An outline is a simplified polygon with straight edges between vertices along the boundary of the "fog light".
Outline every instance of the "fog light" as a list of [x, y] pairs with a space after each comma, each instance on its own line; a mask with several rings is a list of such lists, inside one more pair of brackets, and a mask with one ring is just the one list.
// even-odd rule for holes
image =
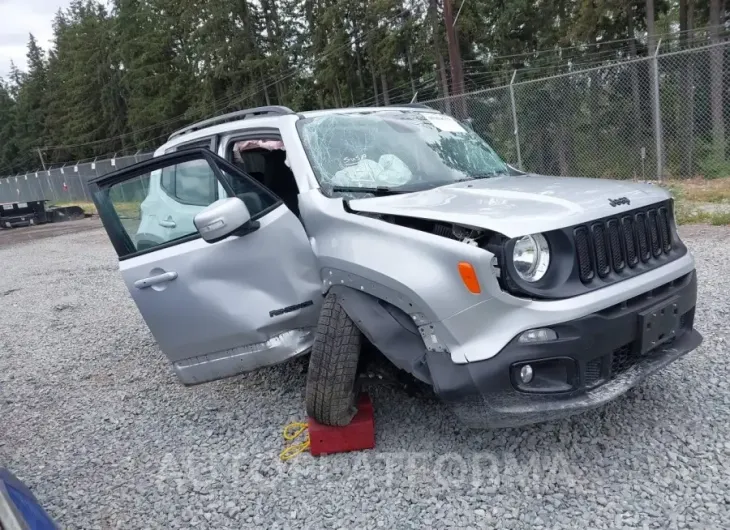
[[580, 374], [575, 359], [567, 357], [557, 357], [542, 359], [532, 359], [521, 362], [512, 366], [511, 373], [512, 384], [517, 390], [528, 393], [555, 393], [566, 392], [577, 389], [580, 382]]
[[557, 339], [557, 335], [554, 330], [547, 328], [540, 328], [526, 331], [521, 334], [518, 339], [518, 343], [531, 343], [552, 341]]
[[534, 375], [532, 367], [529, 365], [524, 365], [520, 371], [520, 377], [522, 382], [527, 384], [532, 381]]

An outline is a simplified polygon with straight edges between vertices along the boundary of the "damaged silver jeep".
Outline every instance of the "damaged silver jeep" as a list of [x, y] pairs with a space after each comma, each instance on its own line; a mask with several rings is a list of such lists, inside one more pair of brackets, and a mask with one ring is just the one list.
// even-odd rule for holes
[[284, 107], [264, 107], [229, 114], [191, 125], [173, 134], [151, 159], [96, 179], [90, 184], [99, 215], [118, 255], [122, 276], [145, 321], [182, 383], [191, 386], [279, 363], [310, 352], [306, 399], [307, 413], [324, 424], [347, 425], [353, 415], [362, 347], [371, 345], [398, 368], [427, 384], [469, 425], [485, 427], [513, 426], [558, 418], [604, 404], [701, 344], [701, 335], [693, 329], [697, 284], [693, 258], [677, 234], [671, 196], [657, 186], [607, 180], [539, 176], [518, 171], [502, 161], [486, 142], [459, 121], [424, 106], [294, 112]]

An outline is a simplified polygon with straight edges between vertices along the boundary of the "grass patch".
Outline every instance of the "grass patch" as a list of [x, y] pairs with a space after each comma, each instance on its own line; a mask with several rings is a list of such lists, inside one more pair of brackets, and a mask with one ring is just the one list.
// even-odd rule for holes
[[709, 180], [705, 179], [696, 178], [694, 179], [668, 181], [666, 185], [671, 193], [677, 198], [693, 202], [718, 203], [730, 202], [730, 178]]
[[[140, 218], [140, 202], [118, 202], [114, 201], [113, 205], [119, 216], [122, 217], [138, 219]], [[76, 201], [71, 201], [67, 202], [61, 202], [53, 203], [54, 206], [62, 207], [73, 206], [78, 206], [82, 208], [85, 213], [97, 215], [98, 213], [95, 204], [92, 202]]]
[[676, 207], [676, 220], [679, 225], [692, 224], [709, 224], [711, 215], [710, 212], [702, 211], [688, 211], [683, 208], [679, 208], [680, 204], [675, 203]]
[[680, 199], [675, 201], [675, 208], [677, 223], [681, 225], [690, 224], [709, 224], [715, 226], [723, 226], [730, 225], [730, 211], [715, 211], [703, 210], [696, 205]]
[[85, 213], [97, 215], [97, 210], [95, 205], [93, 202], [75, 201], [68, 202], [59, 202], [53, 203], [54, 206], [63, 207], [74, 206], [78, 206], [82, 208]]
[[119, 202], [113, 201], [113, 207], [117, 214], [120, 218], [135, 219], [141, 219], [141, 209], [140, 211], [141, 202]]
[[662, 184], [671, 193], [675, 200], [675, 209], [677, 222], [681, 225], [688, 224], [708, 224], [716, 226], [730, 225], [730, 178], [711, 180], [697, 178], [684, 180], [672, 180]]
[[730, 225], [730, 212], [715, 212], [710, 215], [710, 224], [717, 226], [723, 226]]

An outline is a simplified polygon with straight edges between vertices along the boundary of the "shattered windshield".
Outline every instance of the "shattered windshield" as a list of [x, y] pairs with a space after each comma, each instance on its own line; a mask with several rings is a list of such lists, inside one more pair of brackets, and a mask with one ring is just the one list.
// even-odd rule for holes
[[379, 111], [370, 113], [332, 114], [299, 120], [298, 127], [302, 141], [316, 176], [325, 192], [350, 191], [354, 188], [367, 188], [371, 190], [413, 191], [427, 189], [465, 180], [509, 174], [510, 169], [484, 140], [452, 118], [442, 114], [412, 111]]

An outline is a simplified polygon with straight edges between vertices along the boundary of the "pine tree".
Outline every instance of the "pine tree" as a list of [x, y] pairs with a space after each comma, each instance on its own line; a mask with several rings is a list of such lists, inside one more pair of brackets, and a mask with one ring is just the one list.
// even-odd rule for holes
[[17, 88], [16, 94], [15, 123], [15, 144], [20, 151], [26, 153], [32, 152], [43, 144], [45, 137], [45, 129], [44, 125], [46, 110], [44, 103], [44, 96], [47, 84], [45, 55], [32, 34], [29, 37], [27, 57], [28, 68], [27, 72], [21, 75], [14, 69], [11, 75]]
[[0, 78], [0, 174], [6, 173], [8, 174], [20, 169], [18, 164], [19, 152], [17, 144], [17, 136], [15, 130], [15, 118], [16, 106], [15, 101], [11, 95], [11, 90], [2, 78]]

